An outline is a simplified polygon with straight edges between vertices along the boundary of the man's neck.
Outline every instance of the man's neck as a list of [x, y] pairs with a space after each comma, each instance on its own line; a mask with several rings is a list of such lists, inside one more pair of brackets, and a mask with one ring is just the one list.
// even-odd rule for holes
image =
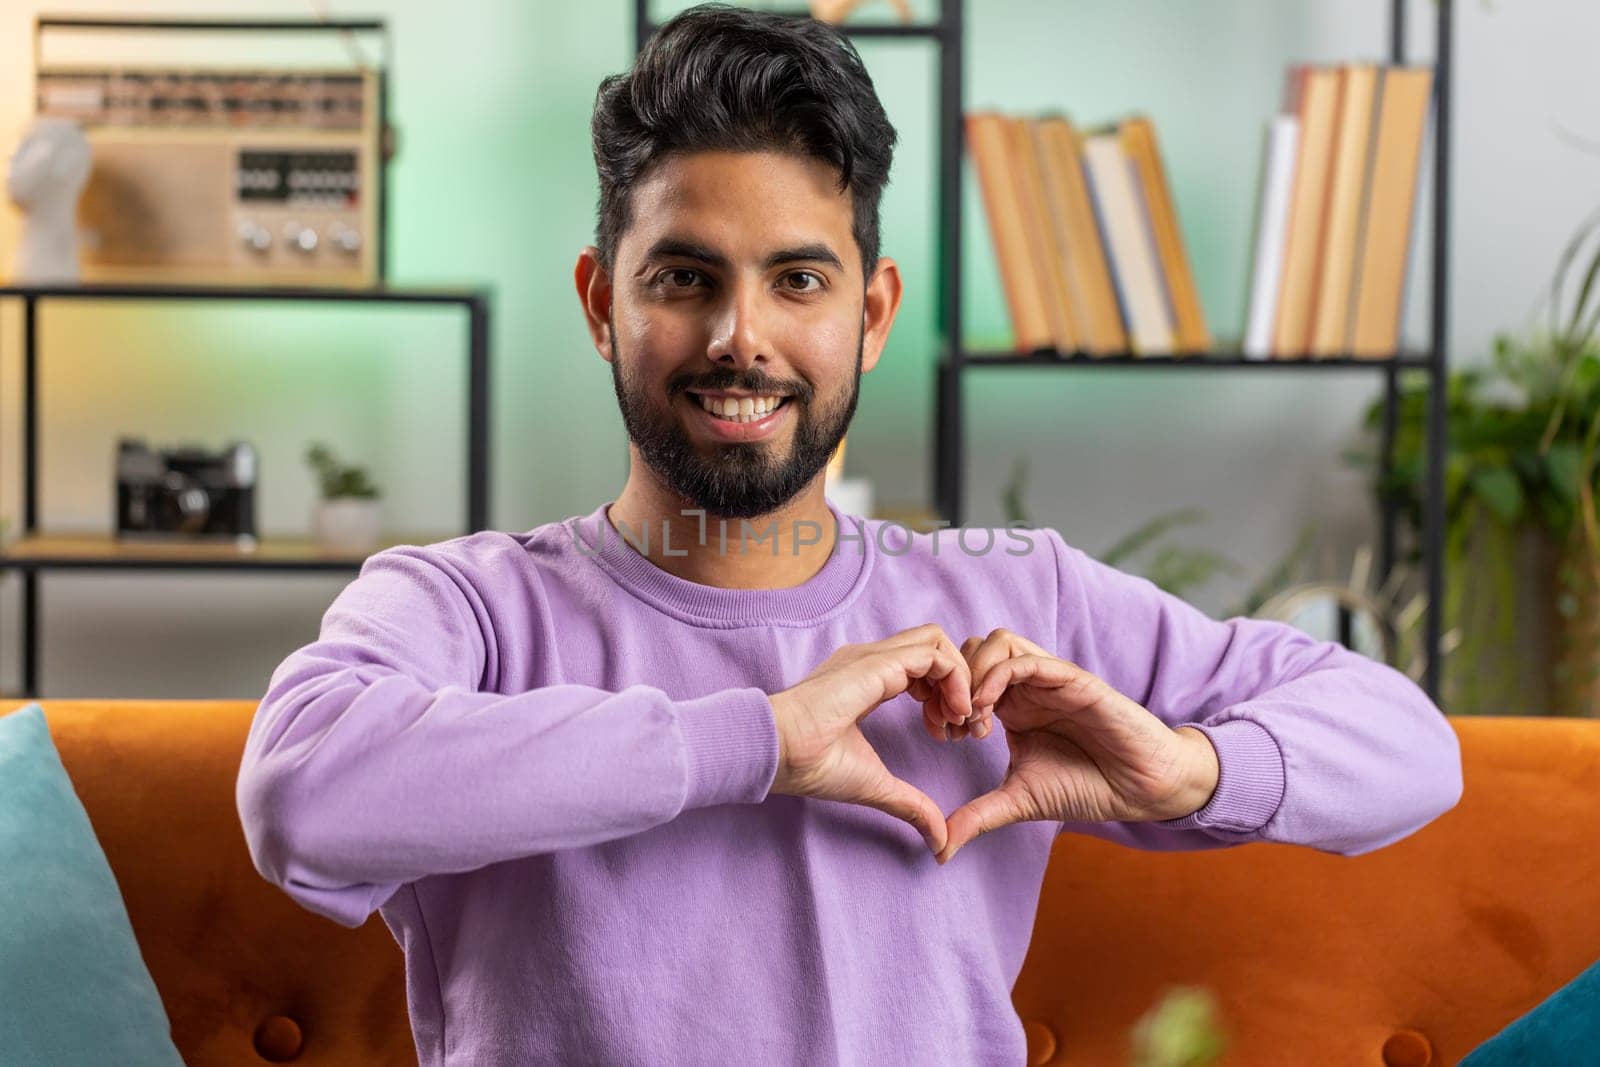
[[837, 530], [823, 492], [824, 481], [820, 475], [813, 484], [778, 511], [741, 521], [700, 512], [683, 498], [655, 487], [643, 487], [634, 476], [604, 513], [616, 535], [658, 567], [679, 578], [705, 585], [736, 589], [790, 588], [806, 582], [824, 566], [837, 541]]

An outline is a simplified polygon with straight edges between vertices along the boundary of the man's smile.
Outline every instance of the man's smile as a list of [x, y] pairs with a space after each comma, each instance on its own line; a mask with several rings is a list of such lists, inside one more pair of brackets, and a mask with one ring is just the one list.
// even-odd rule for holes
[[685, 392], [685, 402], [692, 408], [691, 421], [702, 428], [716, 440], [728, 442], [753, 442], [765, 440], [772, 436], [789, 420], [790, 398], [786, 396], [747, 394]]

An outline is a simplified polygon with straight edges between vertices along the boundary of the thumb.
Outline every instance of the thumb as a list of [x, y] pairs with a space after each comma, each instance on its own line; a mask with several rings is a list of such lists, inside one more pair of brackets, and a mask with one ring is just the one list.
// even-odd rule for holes
[[946, 821], [940, 808], [931, 798], [914, 786], [885, 772], [881, 787], [861, 803], [907, 822], [919, 831], [932, 852], [936, 854], [946, 847], [948, 836]]
[[935, 855], [941, 865], [948, 863], [962, 846], [981, 834], [1028, 818], [1023, 798], [1015, 791], [1015, 779], [1007, 778], [1000, 786], [967, 802], [947, 817], [947, 841], [945, 849]]

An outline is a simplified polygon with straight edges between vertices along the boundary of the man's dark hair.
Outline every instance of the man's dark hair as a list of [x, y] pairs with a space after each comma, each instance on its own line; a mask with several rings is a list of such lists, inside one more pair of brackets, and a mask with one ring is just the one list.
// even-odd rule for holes
[[850, 190], [853, 208], [853, 235], [861, 254], [864, 275], [870, 277], [879, 255], [879, 205], [897, 138], [853, 42], [831, 25], [811, 18], [745, 9], [722, 3], [705, 3], [679, 13], [648, 39], [629, 72], [605, 77], [598, 87], [591, 125], [593, 152], [600, 185], [596, 242], [602, 267], [613, 273], [619, 240], [631, 223], [631, 191], [654, 164], [669, 156], [706, 151], [775, 151], [802, 154], [830, 163], [840, 172], [839, 190]]

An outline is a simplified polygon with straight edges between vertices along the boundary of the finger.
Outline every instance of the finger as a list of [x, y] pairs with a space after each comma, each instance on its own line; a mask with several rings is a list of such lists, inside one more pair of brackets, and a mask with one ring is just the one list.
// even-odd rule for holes
[[936, 859], [942, 865], [948, 863], [960, 848], [981, 834], [1027, 819], [1026, 808], [1018, 796], [1012, 793], [1014, 779], [1009, 779], [998, 788], [974, 798], [946, 817], [947, 829], [947, 842], [943, 850], [936, 853]]
[[[980, 639], [967, 657], [972, 681], [972, 692], [976, 699], [979, 681], [996, 665], [1016, 656], [1030, 653], [1042, 654], [1043, 650], [1037, 645], [1011, 630], [1000, 627], [993, 630], [985, 637]], [[974, 699], [974, 712], [980, 715], [992, 715], [993, 701], [986, 703]]]
[[974, 683], [974, 693], [976, 689], [976, 682], [980, 679], [996, 664], [1010, 658], [1013, 654], [1009, 631], [1000, 628], [993, 631], [985, 638], [969, 638], [969, 643], [977, 641], [966, 655], [969, 665], [969, 670]]
[[994, 664], [974, 684], [972, 699], [975, 706], [992, 708], [1009, 685], [1033, 682], [1037, 684], [1062, 685], [1081, 675], [1080, 669], [1053, 656], [1029, 654], [1014, 657]]
[[971, 715], [971, 680], [967, 664], [952, 641], [940, 631], [934, 643], [934, 656], [926, 675], [936, 683], [942, 699], [943, 710], [947, 720], [952, 723], [964, 722]]
[[908, 687], [907, 692], [921, 703], [924, 724], [936, 741], [942, 739], [942, 727], [949, 724], [954, 715], [946, 708], [944, 691], [937, 682], [924, 678], [917, 678]]
[[943, 691], [935, 681], [920, 677], [912, 679], [907, 688], [907, 692], [922, 704], [924, 718], [936, 740], [940, 738], [940, 725], [950, 722], [954, 715], [946, 710]]
[[874, 797], [864, 800], [863, 803], [909, 823], [921, 834], [932, 852], [936, 854], [945, 848], [948, 837], [947, 824], [940, 808], [922, 791], [900, 779], [888, 776], [880, 792]]

